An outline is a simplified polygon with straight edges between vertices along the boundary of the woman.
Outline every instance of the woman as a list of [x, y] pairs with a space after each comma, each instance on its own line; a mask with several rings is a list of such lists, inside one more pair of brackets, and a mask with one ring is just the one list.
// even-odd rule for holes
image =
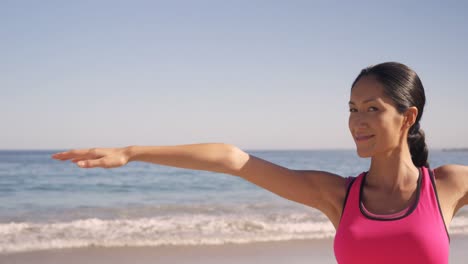
[[232, 145], [219, 143], [170, 146], [132, 146], [124, 148], [100, 148], [73, 150], [52, 155], [57, 160], [70, 160], [83, 168], [92, 168], [96, 167], [111, 168], [122, 166], [131, 161], [141, 161], [176, 167], [224, 173], [241, 177], [284, 198], [316, 208], [325, 214], [337, 230], [334, 243], [335, 256], [340, 263], [448, 263], [449, 245], [448, 227], [453, 217], [459, 209], [468, 203], [468, 167], [460, 165], [446, 165], [430, 170], [427, 162], [428, 152], [420, 122], [424, 110], [425, 98], [423, 85], [415, 72], [403, 64], [388, 62], [366, 68], [358, 75], [351, 88], [349, 126], [360, 157], [371, 157], [370, 169], [356, 177], [346, 178], [325, 171], [293, 170], [272, 163], [249, 154]]

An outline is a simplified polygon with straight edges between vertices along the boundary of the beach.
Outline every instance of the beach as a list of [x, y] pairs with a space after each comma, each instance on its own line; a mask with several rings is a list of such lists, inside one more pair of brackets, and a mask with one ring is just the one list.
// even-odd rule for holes
[[75, 264], [82, 263], [111, 263], [115, 264], [134, 263], [144, 264], [148, 263], [178, 263], [176, 264], [195, 263], [211, 264], [220, 263], [226, 264], [243, 263], [250, 264], [267, 263], [310, 263], [335, 263], [332, 247], [332, 239], [320, 239], [318, 240], [299, 240], [280, 242], [262, 242], [243, 244], [209, 245], [189, 246], [169, 246], [147, 247], [116, 247], [110, 248], [94, 247], [71, 249], [37, 251], [4, 255], [0, 255], [0, 263], [11, 264], [33, 263], [37, 264], [48, 263], [48, 264], [61, 263]]
[[[62, 263], [73, 264], [84, 263], [123, 264], [170, 263], [185, 264], [192, 263], [215, 264], [232, 264], [236, 263], [251, 264], [267, 263], [274, 264], [286, 263], [291, 264], [319, 263], [323, 264], [336, 263], [333, 253], [333, 239], [314, 239], [310, 240], [298, 240], [278, 242], [262, 242], [242, 244], [184, 246], [133, 247], [93, 247], [70, 249], [59, 249], [17, 253], [0, 255], [0, 264], [57, 264]], [[461, 264], [466, 262], [468, 243], [468, 235], [452, 236], [451, 245], [450, 264]]]
[[[222, 263], [273, 263], [336, 263], [333, 251], [334, 227], [322, 213], [315, 209], [286, 200], [239, 178], [227, 175], [134, 163], [117, 170], [81, 170], [64, 163], [55, 162], [50, 159], [51, 151], [0, 151], [0, 185], [4, 186], [0, 195], [0, 264], [13, 263], [72, 263], [133, 263]], [[369, 166], [365, 160], [357, 159], [354, 151], [265, 151], [253, 152], [258, 156], [289, 168], [317, 168], [343, 175], [357, 175]], [[468, 208], [462, 208], [450, 224], [451, 239], [451, 263], [466, 263], [466, 250], [468, 246]], [[468, 157], [461, 152], [432, 151], [434, 161], [444, 161], [444, 157], [459, 164], [468, 164]]]

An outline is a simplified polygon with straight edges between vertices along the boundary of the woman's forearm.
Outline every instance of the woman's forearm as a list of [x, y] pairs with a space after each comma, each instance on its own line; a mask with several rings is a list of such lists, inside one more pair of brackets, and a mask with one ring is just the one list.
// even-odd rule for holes
[[130, 146], [126, 149], [129, 157], [129, 161], [137, 161], [148, 162], [163, 165], [182, 168], [218, 172], [225, 173], [229, 170], [231, 153], [235, 147], [229, 144], [221, 143], [203, 143], [199, 144], [180, 145], [168, 146]]

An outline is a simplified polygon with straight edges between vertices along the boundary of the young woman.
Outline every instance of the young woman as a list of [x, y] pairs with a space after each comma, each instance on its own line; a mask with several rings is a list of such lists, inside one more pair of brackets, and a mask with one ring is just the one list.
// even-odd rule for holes
[[349, 126], [359, 157], [371, 157], [371, 164], [368, 171], [355, 177], [345, 178], [325, 171], [293, 170], [272, 163], [249, 154], [232, 145], [220, 143], [170, 146], [132, 146], [124, 148], [99, 148], [72, 150], [52, 155], [57, 160], [70, 160], [82, 168], [112, 168], [122, 166], [132, 161], [141, 161], [176, 167], [224, 173], [238, 176], [287, 199], [313, 207], [324, 213], [337, 229], [334, 245], [336, 258], [339, 263], [448, 263], [449, 241], [448, 227], [457, 211], [468, 203], [468, 166], [456, 165], [445, 165], [431, 170], [427, 162], [428, 152], [420, 122], [425, 104], [424, 86], [415, 72], [403, 64], [388, 62], [366, 68], [358, 75], [351, 88]]

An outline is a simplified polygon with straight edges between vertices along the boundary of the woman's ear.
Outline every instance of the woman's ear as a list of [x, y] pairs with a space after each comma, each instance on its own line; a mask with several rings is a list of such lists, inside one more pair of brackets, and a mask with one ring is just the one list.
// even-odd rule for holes
[[405, 114], [405, 126], [409, 127], [408, 128], [415, 124], [417, 119], [418, 114], [418, 110], [417, 107], [413, 106], [408, 108]]

